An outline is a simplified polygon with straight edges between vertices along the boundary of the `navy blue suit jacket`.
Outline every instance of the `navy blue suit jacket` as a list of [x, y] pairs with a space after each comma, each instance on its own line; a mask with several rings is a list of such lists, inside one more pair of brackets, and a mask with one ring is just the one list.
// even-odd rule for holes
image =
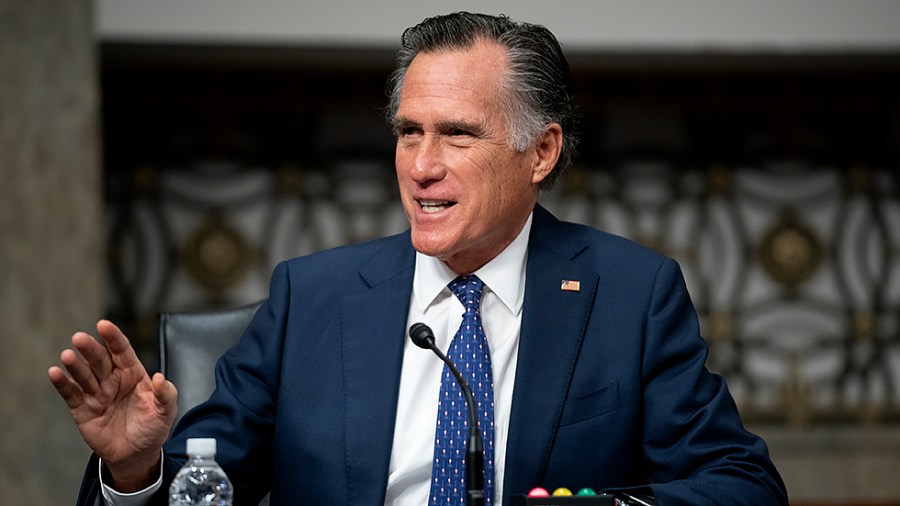
[[[786, 491], [761, 439], [745, 431], [723, 380], [705, 369], [707, 349], [677, 263], [631, 242], [584, 226], [560, 222], [538, 205], [530, 238], [522, 327], [508, 439], [504, 505], [511, 494], [524, 493], [535, 486], [603, 489], [650, 485], [660, 505], [691, 504], [768, 505], [787, 504]], [[397, 400], [415, 258], [408, 233], [286, 261], [274, 270], [268, 302], [261, 307], [241, 342], [226, 354], [216, 368], [217, 389], [208, 402], [186, 414], [165, 448], [164, 487], [182, 464], [186, 437], [217, 437], [220, 461], [236, 486], [235, 504], [254, 504], [271, 488], [272, 504], [383, 505], [393, 437]], [[89, 469], [83, 491], [86, 499], [96, 478], [96, 468]], [[580, 291], [561, 291], [561, 280], [580, 280]], [[163, 505], [165, 489], [157, 495]]]

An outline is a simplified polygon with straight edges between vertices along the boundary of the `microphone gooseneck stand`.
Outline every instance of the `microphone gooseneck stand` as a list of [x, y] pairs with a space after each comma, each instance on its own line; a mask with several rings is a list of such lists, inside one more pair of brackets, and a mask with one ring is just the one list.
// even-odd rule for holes
[[467, 506], [484, 506], [484, 451], [483, 442], [478, 429], [479, 423], [475, 406], [474, 397], [469, 386], [452, 361], [447, 357], [436, 347], [434, 334], [431, 328], [420, 322], [412, 325], [409, 329], [409, 335], [413, 343], [419, 347], [433, 352], [446, 364], [454, 376], [466, 398], [468, 408], [469, 426], [466, 467], [466, 486]]

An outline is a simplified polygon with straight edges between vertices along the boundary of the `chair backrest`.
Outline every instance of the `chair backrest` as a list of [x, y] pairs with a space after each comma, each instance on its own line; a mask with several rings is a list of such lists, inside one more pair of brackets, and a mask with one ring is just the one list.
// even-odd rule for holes
[[158, 343], [159, 351], [160, 370], [178, 388], [178, 419], [191, 408], [207, 399], [215, 388], [214, 370], [216, 362], [229, 348], [239, 340], [262, 301], [252, 304], [235, 308], [209, 311], [173, 312], [165, 312], [160, 315]]

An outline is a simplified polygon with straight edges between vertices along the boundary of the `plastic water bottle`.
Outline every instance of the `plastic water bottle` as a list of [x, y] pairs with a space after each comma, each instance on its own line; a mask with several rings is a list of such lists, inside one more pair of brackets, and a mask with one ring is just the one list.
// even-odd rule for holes
[[230, 481], [222, 469], [215, 461], [216, 449], [216, 440], [212, 438], [189, 438], [187, 442], [187, 452], [189, 459], [176, 475], [169, 489], [169, 506], [232, 506], [233, 488]]

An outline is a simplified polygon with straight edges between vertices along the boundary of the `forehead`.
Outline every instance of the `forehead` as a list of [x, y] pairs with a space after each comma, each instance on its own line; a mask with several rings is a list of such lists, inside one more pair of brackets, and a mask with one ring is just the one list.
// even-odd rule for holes
[[412, 61], [403, 80], [397, 117], [406, 117], [411, 114], [442, 109], [449, 113], [454, 110], [465, 111], [476, 109], [488, 114], [494, 114], [499, 111], [500, 94], [507, 61], [505, 49], [498, 43], [479, 41], [467, 49], [449, 49], [419, 53]]

